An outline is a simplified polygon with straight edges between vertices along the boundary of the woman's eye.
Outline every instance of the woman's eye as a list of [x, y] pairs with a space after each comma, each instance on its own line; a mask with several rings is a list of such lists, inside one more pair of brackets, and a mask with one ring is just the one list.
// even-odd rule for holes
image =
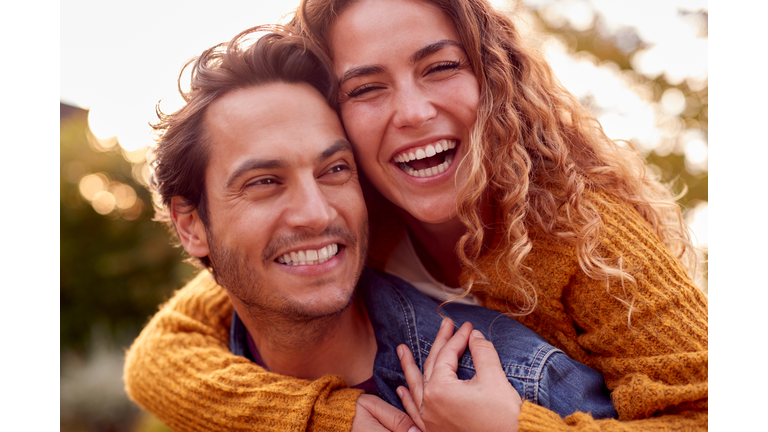
[[377, 85], [371, 84], [366, 84], [355, 88], [346, 93], [346, 96], [352, 98], [358, 97], [376, 90], [382, 87]]
[[455, 62], [444, 62], [434, 65], [427, 70], [426, 74], [446, 71], [455, 70], [459, 68], [461, 63], [457, 61]]

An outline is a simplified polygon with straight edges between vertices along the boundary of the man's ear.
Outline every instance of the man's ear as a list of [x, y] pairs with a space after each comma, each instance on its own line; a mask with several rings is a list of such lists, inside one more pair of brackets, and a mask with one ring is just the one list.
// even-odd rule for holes
[[196, 209], [190, 209], [189, 206], [183, 198], [177, 196], [172, 198], [171, 202], [170, 211], [171, 217], [179, 238], [184, 248], [190, 255], [201, 258], [209, 255], [209, 248], [207, 242], [206, 228], [200, 218]]

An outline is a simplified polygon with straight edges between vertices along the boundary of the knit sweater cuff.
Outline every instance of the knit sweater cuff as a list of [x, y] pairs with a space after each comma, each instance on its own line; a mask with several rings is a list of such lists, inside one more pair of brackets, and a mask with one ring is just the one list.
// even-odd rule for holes
[[559, 415], [549, 410], [528, 401], [523, 401], [521, 412], [518, 417], [518, 432], [531, 432], [554, 431], [568, 431], [569, 427]]
[[364, 392], [361, 390], [347, 388], [328, 393], [327, 399], [320, 399], [315, 403], [307, 430], [312, 431], [350, 431], [355, 414], [357, 397]]

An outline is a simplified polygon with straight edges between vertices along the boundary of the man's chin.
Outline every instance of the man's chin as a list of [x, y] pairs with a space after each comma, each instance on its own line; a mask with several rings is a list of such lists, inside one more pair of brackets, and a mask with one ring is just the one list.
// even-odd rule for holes
[[328, 297], [315, 302], [309, 302], [302, 304], [293, 304], [289, 306], [289, 310], [285, 311], [285, 315], [293, 318], [298, 321], [307, 322], [317, 320], [330, 319], [341, 316], [352, 304], [354, 300], [354, 289], [348, 295], [338, 298], [332, 301]]

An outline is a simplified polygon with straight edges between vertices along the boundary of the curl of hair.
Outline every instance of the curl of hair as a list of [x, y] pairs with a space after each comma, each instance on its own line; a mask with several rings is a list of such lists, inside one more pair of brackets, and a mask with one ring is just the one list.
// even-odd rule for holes
[[[210, 222], [205, 189], [205, 174], [210, 152], [210, 140], [206, 133], [204, 119], [206, 108], [217, 99], [235, 90], [275, 83], [308, 83], [318, 90], [334, 108], [337, 95], [336, 85], [327, 56], [315, 45], [305, 38], [292, 34], [280, 26], [257, 26], [241, 32], [230, 41], [213, 46], [185, 63], [177, 79], [178, 90], [186, 104], [171, 114], [164, 113], [156, 106], [158, 122], [151, 125], [156, 135], [156, 145], [150, 153], [150, 190], [153, 194], [156, 220], [166, 223], [173, 233], [178, 234], [169, 214], [172, 197], [180, 197], [184, 203], [176, 211], [190, 212], [196, 209], [201, 220], [207, 228]], [[189, 90], [182, 89], [182, 77], [188, 68], [190, 72]], [[207, 256], [191, 261], [210, 269], [212, 264]]]
[[[628, 142], [624, 148], [606, 136], [597, 120], [558, 82], [544, 56], [522, 41], [511, 19], [497, 11], [484, 0], [426, 0], [445, 12], [453, 22], [481, 88], [477, 121], [471, 135], [470, 150], [462, 163], [468, 166], [469, 178], [458, 192], [457, 213], [468, 232], [460, 239], [457, 251], [467, 277], [466, 292], [490, 282], [477, 265], [483, 252], [484, 226], [481, 216], [482, 201], [490, 197], [503, 221], [504, 252], [499, 254], [494, 266], [510, 276], [505, 282], [511, 289], [514, 307], [508, 314], [524, 315], [533, 311], [536, 304], [536, 289], [526, 280], [523, 262], [533, 247], [529, 232], [535, 226], [548, 236], [574, 245], [581, 269], [592, 279], [607, 281], [618, 279], [626, 291], [620, 296], [613, 295], [629, 307], [628, 320], [631, 316], [635, 278], [623, 268], [619, 257], [604, 256], [599, 246], [604, 233], [602, 220], [594, 205], [599, 195], [588, 192], [602, 192], [633, 207], [649, 224], [657, 236], [692, 273], [695, 269], [696, 257], [679, 208], [669, 186], [654, 179], [646, 169], [644, 161]], [[333, 20], [352, 2], [348, 0], [303, 0], [291, 25], [331, 54], [327, 38]]]

